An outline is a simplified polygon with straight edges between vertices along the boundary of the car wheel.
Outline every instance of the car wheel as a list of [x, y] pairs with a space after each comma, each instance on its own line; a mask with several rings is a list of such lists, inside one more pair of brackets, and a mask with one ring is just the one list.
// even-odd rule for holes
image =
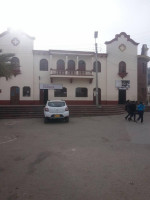
[[65, 122], [69, 122], [69, 117], [66, 117], [65, 120]]
[[44, 117], [44, 123], [48, 123], [48, 118], [46, 117]]

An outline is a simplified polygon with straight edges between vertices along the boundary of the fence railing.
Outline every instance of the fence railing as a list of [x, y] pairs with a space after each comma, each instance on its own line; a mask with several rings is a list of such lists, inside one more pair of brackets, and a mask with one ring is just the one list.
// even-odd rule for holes
[[93, 74], [93, 70], [88, 70], [84, 71], [78, 70], [66, 70], [68, 69], [64, 70], [50, 69], [50, 74], [53, 75], [61, 75], [76, 76], [92, 76]]

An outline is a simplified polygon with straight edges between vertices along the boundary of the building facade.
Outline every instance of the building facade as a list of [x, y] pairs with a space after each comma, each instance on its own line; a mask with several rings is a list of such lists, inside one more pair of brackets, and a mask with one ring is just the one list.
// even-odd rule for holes
[[11, 78], [12, 79], [7, 80], [3, 77], [0, 78], [0, 104], [8, 105], [11, 104], [23, 104], [28, 105], [45, 104], [48, 99], [62, 99], [66, 100], [68, 104], [79, 105], [92, 105], [96, 103], [96, 65], [98, 69], [98, 98], [99, 104], [124, 104], [127, 99], [136, 101], [141, 99], [145, 102], [147, 97], [143, 91], [147, 89], [146, 80], [146, 73], [142, 77], [142, 82], [140, 78], [142, 67], [147, 65], [149, 58], [146, 54], [139, 56], [137, 53], [138, 43], [131, 39], [130, 36], [123, 32], [117, 35], [111, 41], [105, 42], [106, 46], [106, 53], [98, 53], [97, 58], [97, 66], [96, 64], [94, 52], [80, 51], [54, 50], [33, 50], [34, 38], [24, 33], [8, 30], [0, 35], [0, 48], [3, 53], [14, 53], [15, 55], [13, 59], [20, 64], [20, 74]]

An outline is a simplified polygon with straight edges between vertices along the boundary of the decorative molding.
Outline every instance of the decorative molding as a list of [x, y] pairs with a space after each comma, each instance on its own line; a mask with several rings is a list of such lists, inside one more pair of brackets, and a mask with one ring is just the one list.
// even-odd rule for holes
[[20, 42], [19, 39], [15, 38], [14, 37], [11, 41], [11, 42], [14, 46], [18, 46]]
[[118, 47], [121, 52], [125, 51], [126, 50], [126, 46], [124, 44], [120, 44], [122, 45], [118, 45], [120, 46]]
[[122, 36], [122, 35], [128, 40], [126, 41], [130, 41], [132, 44], [136, 45], [140, 44], [134, 41], [134, 40], [130, 38], [130, 35], [128, 35], [124, 32], [120, 32], [122, 33], [116, 35], [115, 38], [110, 41], [106, 41], [105, 44], [107, 44], [105, 45], [110, 44], [115, 41], [118, 41], [118, 38]]
[[123, 79], [128, 73], [124, 72], [122, 72], [117, 74]]

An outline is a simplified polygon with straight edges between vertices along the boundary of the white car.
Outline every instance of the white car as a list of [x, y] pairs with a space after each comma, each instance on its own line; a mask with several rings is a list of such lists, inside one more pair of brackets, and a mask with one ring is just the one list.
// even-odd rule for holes
[[64, 122], [69, 122], [69, 111], [68, 106], [67, 106], [65, 101], [61, 100], [49, 100], [51, 101], [47, 101], [46, 106], [44, 108], [44, 122], [47, 123], [49, 119], [63, 119], [66, 121]]

